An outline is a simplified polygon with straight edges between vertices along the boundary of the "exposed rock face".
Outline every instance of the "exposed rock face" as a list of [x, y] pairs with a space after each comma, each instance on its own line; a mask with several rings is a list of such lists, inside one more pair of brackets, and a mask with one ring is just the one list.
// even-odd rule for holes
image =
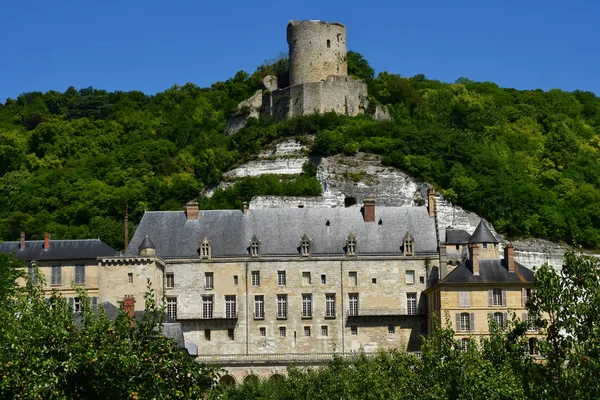
[[227, 119], [225, 135], [229, 135], [233, 134], [246, 126], [246, 121], [250, 118], [258, 118], [260, 115], [260, 109], [262, 105], [262, 90], [257, 90], [253, 96], [239, 104], [235, 113]]
[[372, 116], [374, 120], [383, 121], [389, 121], [392, 119], [389, 113], [388, 107], [382, 106], [378, 103]]

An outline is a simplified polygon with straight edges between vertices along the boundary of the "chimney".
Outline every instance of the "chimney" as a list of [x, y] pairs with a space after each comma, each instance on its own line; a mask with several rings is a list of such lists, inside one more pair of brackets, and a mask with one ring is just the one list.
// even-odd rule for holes
[[25, 232], [21, 232], [20, 239], [20, 247], [19, 245], [20, 250], [26, 249], [25, 248]]
[[472, 270], [474, 275], [479, 275], [480, 273], [480, 262], [478, 245], [475, 243], [471, 244], [469, 244], [470, 260], [471, 259], [472, 266]]
[[243, 202], [242, 207], [242, 211], [244, 215], [246, 215], [248, 210], [248, 202]]
[[197, 201], [193, 200], [186, 204], [186, 212], [187, 220], [197, 220], [199, 214], [198, 205]]
[[374, 198], [365, 198], [363, 202], [363, 214], [364, 222], [375, 222], [375, 206], [376, 202]]
[[439, 281], [443, 280], [446, 277], [447, 273], [447, 250], [445, 244], [440, 244], [439, 255], [439, 278], [438, 276]]
[[45, 232], [43, 248], [44, 250], [48, 250], [50, 245], [50, 234], [47, 232]]
[[435, 188], [431, 187], [427, 189], [428, 207], [429, 212], [429, 216], [432, 217], [436, 215], [435, 202]]
[[504, 250], [504, 254], [505, 266], [507, 268], [508, 272], [515, 272], [514, 250], [514, 247], [512, 243], [508, 243], [510, 244], [507, 244]]
[[133, 325], [134, 314], [134, 310], [135, 300], [133, 295], [125, 295], [123, 302], [123, 309], [128, 316], [132, 319], [132, 323]]

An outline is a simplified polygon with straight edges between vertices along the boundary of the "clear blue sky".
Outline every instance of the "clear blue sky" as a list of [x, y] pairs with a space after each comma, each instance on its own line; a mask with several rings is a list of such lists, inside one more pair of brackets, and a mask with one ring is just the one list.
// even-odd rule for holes
[[290, 19], [316, 19], [342, 22], [347, 26], [348, 48], [362, 53], [377, 72], [386, 71], [406, 76], [422, 73], [431, 78], [453, 83], [459, 76], [481, 81], [493, 81], [501, 86], [521, 89], [552, 88], [590, 90], [600, 95], [600, 0], [428, 0], [330, 1], [298, 0], [294, 6], [291, 1], [144, 0], [60, 1], [34, 0], [3, 0], [0, 9], [0, 102], [30, 91], [66, 90], [69, 86], [116, 90], [139, 90], [151, 94], [190, 82], [203, 86], [232, 77], [238, 69], [251, 72], [265, 60], [287, 51], [285, 28]]

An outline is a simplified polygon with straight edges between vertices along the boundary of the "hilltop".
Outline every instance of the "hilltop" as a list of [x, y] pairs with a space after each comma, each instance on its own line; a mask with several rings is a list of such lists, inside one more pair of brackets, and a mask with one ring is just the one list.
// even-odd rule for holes
[[[351, 117], [329, 114], [299, 117], [275, 124], [267, 118], [249, 121], [248, 126], [231, 136], [224, 136], [227, 116], [236, 111], [237, 105], [262, 87], [262, 79], [267, 75], [281, 76], [286, 67], [286, 59], [261, 66], [251, 75], [240, 70], [233, 78], [204, 89], [192, 84], [176, 86], [150, 97], [140, 92], [108, 92], [92, 88], [26, 93], [0, 106], [0, 239], [15, 240], [23, 230], [32, 239], [41, 238], [46, 230], [56, 238], [86, 238], [99, 236], [113, 247], [122, 248], [125, 204], [129, 204], [131, 221], [138, 222], [144, 210], [177, 210], [204, 189], [219, 186], [227, 172], [256, 157], [287, 137], [305, 145], [309, 156], [293, 175], [225, 176], [228, 184], [216, 189], [211, 197], [198, 198], [202, 208], [237, 208], [256, 195], [319, 196], [323, 192], [316, 165], [324, 157], [340, 154], [352, 158], [358, 153], [377, 154], [384, 166], [398, 169], [418, 180], [432, 184], [448, 200], [489, 220], [499, 232], [511, 239], [533, 237], [579, 245], [591, 249], [600, 248], [600, 100], [592, 92], [524, 91], [502, 88], [490, 82], [475, 82], [463, 78], [450, 85], [418, 75], [408, 79], [385, 71], [376, 76], [360, 53], [348, 52], [348, 73], [367, 82], [370, 108], [386, 104], [392, 121], [377, 121], [363, 116]], [[345, 180], [370, 186], [360, 171], [346, 171]]]

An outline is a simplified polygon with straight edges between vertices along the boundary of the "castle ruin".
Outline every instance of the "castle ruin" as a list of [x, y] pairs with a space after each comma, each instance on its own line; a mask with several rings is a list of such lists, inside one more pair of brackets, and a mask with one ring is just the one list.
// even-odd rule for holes
[[[263, 81], [265, 88], [256, 92], [251, 98], [240, 103], [237, 111], [227, 121], [226, 134], [232, 134], [243, 128], [248, 118], [252, 117], [257, 118], [262, 115], [272, 118], [275, 122], [303, 115], [331, 112], [349, 116], [364, 114], [368, 106], [368, 94], [366, 82], [348, 77], [347, 66], [346, 29], [343, 24], [323, 21], [294, 21], [289, 22], [287, 29], [287, 40], [289, 47], [289, 87], [279, 88], [277, 78], [273, 76], [267, 76]], [[384, 119], [389, 118], [384, 112]]]

